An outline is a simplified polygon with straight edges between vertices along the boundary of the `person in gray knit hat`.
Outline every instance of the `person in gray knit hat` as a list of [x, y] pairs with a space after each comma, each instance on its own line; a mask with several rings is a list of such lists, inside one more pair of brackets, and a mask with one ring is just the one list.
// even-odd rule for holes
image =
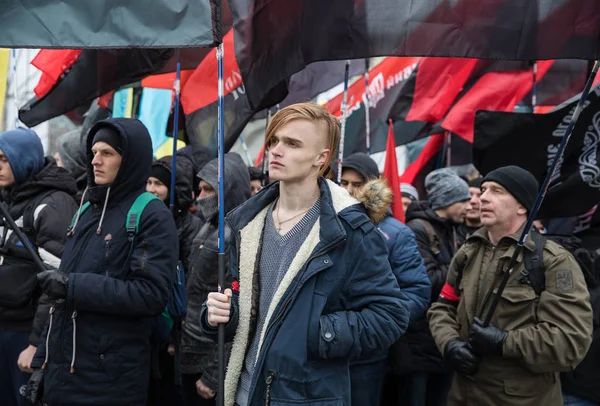
[[[431, 293], [430, 304], [436, 301], [446, 280], [450, 263], [461, 242], [458, 236], [458, 227], [464, 222], [470, 196], [468, 184], [451, 170], [444, 168], [432, 172], [424, 179], [428, 200], [415, 202], [408, 207], [406, 214], [407, 225], [415, 234], [419, 252], [423, 258], [431, 285]], [[407, 385], [401, 392], [413, 399], [418, 399], [419, 404], [444, 404], [451, 384], [452, 375], [448, 371], [441, 355], [435, 344], [427, 321], [423, 319], [423, 323], [416, 325], [406, 333], [408, 346], [404, 372], [407, 379], [399, 385]]]

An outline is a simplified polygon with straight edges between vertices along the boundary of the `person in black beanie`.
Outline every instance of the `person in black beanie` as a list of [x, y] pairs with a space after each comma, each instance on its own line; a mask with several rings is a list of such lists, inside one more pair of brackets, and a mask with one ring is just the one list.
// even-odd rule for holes
[[[481, 212], [482, 227], [473, 234], [457, 252], [450, 266], [445, 284], [437, 300], [428, 312], [429, 323], [433, 337], [448, 366], [456, 372], [447, 402], [447, 406], [462, 405], [504, 405], [535, 406], [540, 405], [563, 406], [563, 400], [558, 372], [572, 370], [585, 356], [592, 340], [592, 312], [585, 280], [578, 263], [569, 252], [551, 240], [538, 241], [533, 231], [528, 234], [523, 247], [524, 252], [510, 272], [504, 289], [494, 311], [491, 307], [506, 270], [536, 199], [539, 185], [534, 176], [523, 168], [508, 166], [491, 171], [482, 179]], [[545, 276], [543, 289], [537, 289], [529, 277], [526, 256], [540, 248], [537, 244], [544, 244], [539, 273]], [[489, 323], [482, 322], [491, 313]]]
[[[193, 162], [188, 156], [178, 154], [176, 163], [175, 201], [175, 222], [177, 230], [179, 243], [179, 260], [182, 264], [187, 278], [190, 270], [193, 246], [193, 239], [202, 227], [202, 220], [191, 213], [190, 209], [194, 200], [194, 185], [196, 181]], [[151, 383], [149, 389], [147, 406], [158, 406], [177, 402], [173, 399], [180, 399], [183, 403], [183, 392], [175, 384], [175, 348], [171, 336], [170, 343], [157, 349], [159, 375], [151, 377]], [[146, 186], [146, 191], [152, 193], [163, 201], [168, 206], [170, 206], [172, 165], [172, 156], [167, 156], [153, 162]]]

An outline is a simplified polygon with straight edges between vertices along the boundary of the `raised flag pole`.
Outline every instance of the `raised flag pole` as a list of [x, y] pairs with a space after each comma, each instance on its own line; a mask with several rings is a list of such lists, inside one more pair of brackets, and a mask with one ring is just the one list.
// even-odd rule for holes
[[340, 184], [342, 175], [342, 168], [344, 149], [344, 143], [346, 123], [348, 107], [347, 104], [348, 93], [349, 77], [349, 71], [350, 61], [346, 60], [345, 66], [344, 87], [343, 100], [341, 108], [341, 129], [339, 146], [338, 165], [337, 183]]
[[[176, 215], [175, 194], [177, 163], [177, 148], [179, 121], [180, 89], [180, 74], [181, 70], [180, 57], [180, 52], [178, 48], [177, 53], [176, 77], [173, 84], [174, 96], [175, 96], [174, 101], [173, 121], [174, 125], [173, 134], [172, 159], [172, 165], [170, 185], [170, 197], [169, 206], [174, 219]], [[181, 363], [180, 338], [180, 330], [181, 326], [178, 321], [173, 329], [174, 345], [175, 350], [174, 355], [174, 368], [175, 382], [177, 386], [182, 386]], [[180, 270], [178, 267], [178, 276]]]
[[533, 76], [532, 91], [532, 112], [535, 113], [535, 109], [537, 105], [537, 82], [538, 66], [537, 61], [533, 61], [532, 72]]
[[370, 127], [370, 98], [369, 79], [370, 81], [369, 73], [370, 65], [369, 58], [365, 58], [365, 98], [364, 102], [365, 108], [365, 114], [366, 146], [367, 154], [371, 156], [371, 150]]
[[175, 96], [174, 101], [173, 121], [174, 125], [173, 134], [172, 157], [172, 168], [171, 173], [170, 196], [169, 207], [174, 218], [176, 214], [175, 201], [176, 171], [178, 131], [179, 123], [180, 86], [180, 76], [181, 72], [180, 55], [180, 50], [177, 48], [177, 53], [176, 76], [173, 84], [174, 96]]
[[584, 88], [578, 103], [559, 146], [549, 171], [542, 185], [534, 205], [529, 215], [522, 233], [518, 241], [517, 246], [508, 265], [504, 271], [502, 279], [496, 294], [484, 319], [484, 326], [488, 326], [498, 305], [502, 294], [506, 286], [510, 276], [517, 262], [517, 259], [524, 246], [524, 242], [531, 228], [547, 192], [550, 182], [553, 177], [557, 167], [578, 119], [582, 111], [597, 73], [600, 66], [600, 60], [596, 60], [591, 73]]
[[[223, 291], [225, 287], [225, 252], [224, 223], [225, 214], [224, 199], [224, 171], [225, 167], [224, 156], [224, 98], [223, 75], [223, 62], [224, 50], [222, 42], [217, 48], [216, 56], [218, 61], [218, 203], [219, 211], [218, 222], [219, 226], [218, 235], [218, 278], [219, 290]], [[218, 329], [218, 377], [217, 406], [224, 406], [224, 390], [225, 368], [225, 324], [219, 324]]]

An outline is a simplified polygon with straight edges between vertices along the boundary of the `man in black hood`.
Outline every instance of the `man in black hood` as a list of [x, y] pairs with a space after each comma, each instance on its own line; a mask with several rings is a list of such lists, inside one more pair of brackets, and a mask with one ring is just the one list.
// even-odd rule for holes
[[[197, 176], [201, 179], [200, 184], [202, 188], [198, 205], [206, 221], [194, 239], [189, 277], [186, 284], [188, 304], [186, 320], [182, 333], [182, 366], [184, 392], [187, 406], [207, 406], [214, 405], [214, 396], [218, 387], [217, 374], [217, 347], [214, 341], [203, 333], [200, 326], [200, 313], [209, 293], [217, 290], [218, 278], [218, 209], [217, 194], [218, 182], [217, 178], [218, 160], [214, 159], [204, 166]], [[251, 197], [250, 177], [243, 161], [238, 154], [228, 152], [225, 156], [224, 191], [225, 209], [228, 213]], [[230, 230], [226, 227], [225, 246], [229, 245], [231, 238]], [[228, 274], [228, 283], [231, 283], [231, 278]]]
[[90, 206], [85, 210], [80, 209], [74, 219], [59, 270], [45, 272], [38, 276], [42, 290], [53, 300], [48, 324], [44, 336], [45, 346], [39, 346], [33, 364], [36, 369], [28, 386], [28, 397], [32, 399], [40, 380], [44, 380], [44, 403], [50, 405], [143, 405], [146, 401], [149, 378], [151, 335], [155, 316], [160, 315], [166, 307], [175, 275], [178, 257], [177, 231], [171, 214], [163, 202], [157, 199], [149, 201], [137, 219], [137, 225], [126, 222], [127, 214], [139, 196], [144, 193], [152, 162], [152, 145], [147, 129], [140, 121], [132, 119], [110, 119], [96, 123], [87, 138], [88, 158], [91, 164], [88, 170], [88, 186], [83, 197], [89, 196]]
[[[66, 230], [76, 208], [76, 204], [72, 197], [76, 190], [74, 181], [67, 171], [58, 167], [51, 158], [45, 159], [42, 145], [38, 136], [31, 130], [21, 128], [0, 134], [0, 186], [3, 201], [7, 203], [9, 212], [44, 261], [55, 268], [59, 266], [66, 238]], [[21, 392], [29, 377], [32, 359], [38, 346], [48, 311], [47, 301], [38, 295], [36, 274], [40, 272], [14, 232], [3, 224], [0, 230], [0, 395], [2, 405], [25, 405], [26, 401]]]

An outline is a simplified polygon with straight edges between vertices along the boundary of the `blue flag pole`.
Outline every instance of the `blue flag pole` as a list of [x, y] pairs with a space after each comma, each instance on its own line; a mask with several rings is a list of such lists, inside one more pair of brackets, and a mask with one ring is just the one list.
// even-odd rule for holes
[[371, 155], [371, 149], [370, 126], [370, 101], [369, 80], [370, 82], [369, 71], [370, 67], [369, 58], [365, 58], [365, 101], [364, 99], [365, 112], [366, 148], [368, 155]]
[[[218, 62], [218, 205], [219, 209], [218, 224], [219, 228], [218, 233], [218, 283], [222, 292], [225, 287], [225, 255], [224, 220], [225, 216], [224, 197], [224, 171], [225, 167], [224, 156], [224, 98], [223, 75], [223, 63], [224, 49], [222, 43], [217, 48], [216, 54]], [[225, 367], [225, 324], [220, 324], [218, 328], [218, 377], [219, 385], [217, 395], [217, 406], [224, 406], [224, 389]]]
[[173, 116], [174, 125], [173, 134], [172, 157], [171, 184], [170, 185], [170, 198], [169, 207], [174, 218], [176, 214], [175, 202], [176, 170], [176, 160], [178, 135], [179, 119], [180, 88], [180, 75], [181, 71], [180, 56], [180, 52], [178, 48], [177, 53], [176, 76], [173, 86], [175, 95]]
[[338, 165], [337, 183], [340, 184], [342, 175], [342, 167], [344, 151], [344, 143], [346, 123], [348, 107], [347, 104], [348, 95], [349, 75], [349, 71], [350, 61], [346, 59], [345, 67], [344, 86], [343, 101], [341, 107], [341, 130], [339, 146]]

